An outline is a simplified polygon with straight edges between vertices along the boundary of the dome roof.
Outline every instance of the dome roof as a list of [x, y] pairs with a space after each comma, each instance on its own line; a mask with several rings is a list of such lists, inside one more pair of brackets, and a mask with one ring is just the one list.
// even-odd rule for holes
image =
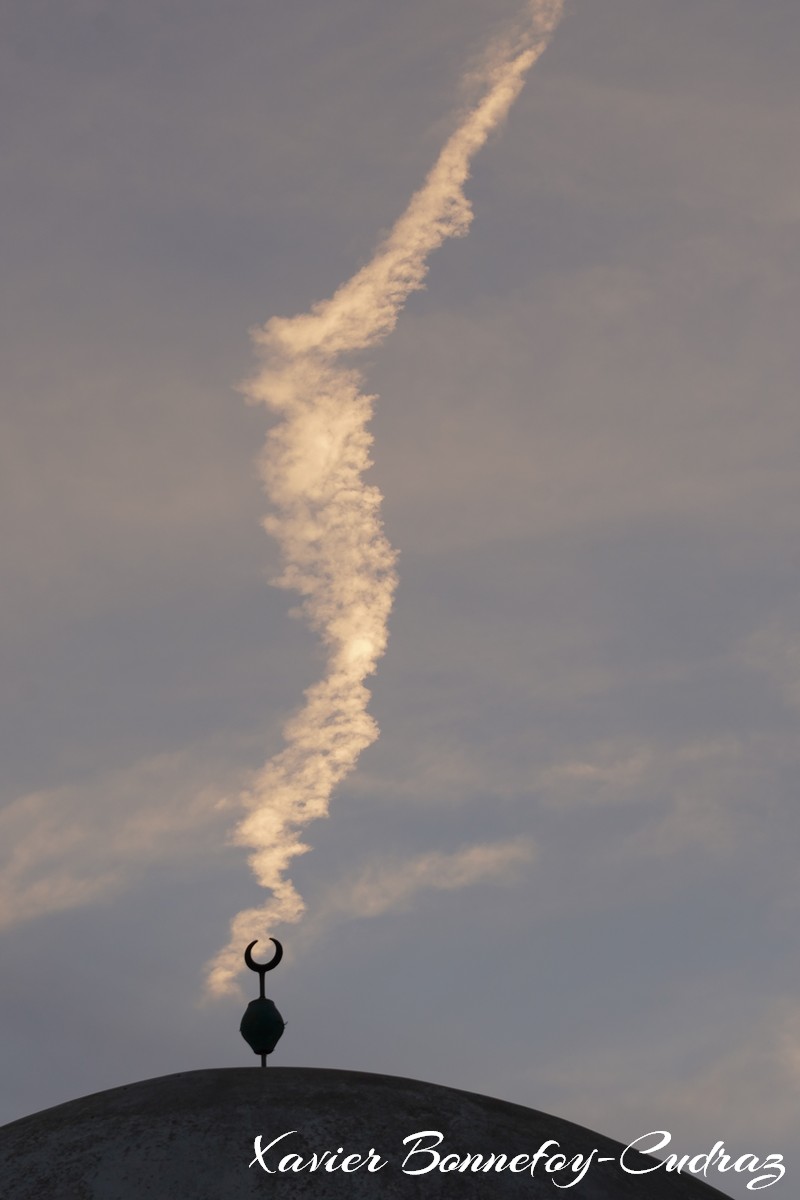
[[[193, 1071], [136, 1083], [81, 1098], [22, 1119], [0, 1128], [0, 1177], [7, 1200], [248, 1200], [255, 1197], [285, 1200], [313, 1196], [358, 1198], [365, 1197], [517, 1197], [538, 1200], [564, 1194], [585, 1200], [712, 1200], [723, 1195], [693, 1176], [657, 1170], [634, 1174], [658, 1161], [627, 1150], [620, 1166], [623, 1145], [565, 1120], [500, 1100], [405, 1078], [335, 1070], [271, 1066]], [[530, 1159], [548, 1142], [537, 1163], [531, 1173]], [[254, 1152], [254, 1140], [260, 1137], [261, 1162]]]

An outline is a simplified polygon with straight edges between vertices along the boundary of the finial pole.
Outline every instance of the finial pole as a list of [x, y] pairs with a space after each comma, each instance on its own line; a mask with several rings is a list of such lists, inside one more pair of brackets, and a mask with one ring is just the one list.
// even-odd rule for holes
[[261, 1067], [266, 1067], [268, 1054], [272, 1053], [285, 1028], [285, 1023], [273, 1002], [265, 994], [265, 973], [277, 967], [283, 956], [282, 944], [276, 938], [270, 938], [276, 949], [272, 959], [266, 964], [257, 963], [252, 956], [252, 949], [257, 943], [257, 939], [249, 944], [244, 953], [244, 959], [247, 967], [259, 974], [259, 998], [250, 1002], [240, 1024], [240, 1032], [255, 1053], [261, 1056]]

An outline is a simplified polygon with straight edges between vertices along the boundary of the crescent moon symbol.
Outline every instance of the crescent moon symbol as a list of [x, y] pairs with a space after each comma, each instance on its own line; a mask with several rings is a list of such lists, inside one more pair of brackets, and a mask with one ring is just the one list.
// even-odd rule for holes
[[278, 966], [283, 956], [283, 948], [280, 942], [276, 939], [271, 937], [269, 940], [273, 942], [276, 948], [275, 953], [271, 961], [266, 964], [260, 964], [254, 961], [252, 954], [252, 949], [257, 943], [258, 939], [256, 939], [249, 944], [244, 953], [244, 960], [249, 969], [259, 973], [271, 970]]

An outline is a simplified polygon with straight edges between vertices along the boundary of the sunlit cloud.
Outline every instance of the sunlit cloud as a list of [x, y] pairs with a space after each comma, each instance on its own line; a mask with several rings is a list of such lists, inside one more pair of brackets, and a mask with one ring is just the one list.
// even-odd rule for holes
[[151, 865], [199, 858], [216, 848], [230, 810], [232, 793], [225, 792], [225, 771], [195, 749], [160, 755], [77, 784], [36, 792], [17, 798], [0, 810], [0, 927], [15, 925], [37, 917], [109, 899], [134, 884]]
[[272, 318], [253, 338], [267, 365], [245, 388], [250, 401], [264, 404], [281, 418], [268, 437], [262, 460], [262, 480], [273, 509], [264, 526], [282, 547], [283, 570], [276, 584], [301, 593], [301, 610], [326, 647], [327, 676], [306, 691], [306, 704], [284, 727], [285, 746], [254, 778], [242, 801], [248, 812], [233, 834], [236, 844], [249, 848], [249, 862], [260, 884], [272, 894], [263, 906], [242, 911], [232, 920], [229, 943], [210, 963], [207, 985], [214, 994], [229, 991], [241, 967], [241, 944], [268, 933], [277, 922], [298, 922], [305, 904], [287, 874], [292, 859], [309, 849], [299, 831], [311, 821], [327, 815], [330, 795], [379, 733], [367, 709], [369, 694], [364, 682], [373, 672], [387, 645], [387, 624], [396, 582], [395, 554], [381, 530], [379, 489], [363, 480], [370, 463], [371, 436], [367, 430], [375, 399], [361, 391], [362, 375], [342, 359], [381, 342], [392, 331], [407, 297], [424, 285], [430, 254], [448, 238], [466, 235], [473, 213], [463, 191], [474, 155], [503, 121], [562, 16], [562, 0], [532, 0], [525, 21], [492, 46], [480, 71], [471, 74], [470, 83], [482, 85], [483, 95], [458, 123], [428, 176], [371, 260], [328, 299], [295, 318]]
[[373, 918], [388, 912], [406, 911], [423, 902], [424, 895], [439, 891], [456, 891], [479, 884], [513, 886], [525, 877], [526, 869], [536, 860], [537, 850], [532, 838], [521, 837], [463, 846], [452, 852], [430, 851], [406, 858], [374, 857], [352, 876], [337, 882], [319, 897], [300, 931], [299, 944], [301, 948], [314, 942], [333, 925], [349, 920]]

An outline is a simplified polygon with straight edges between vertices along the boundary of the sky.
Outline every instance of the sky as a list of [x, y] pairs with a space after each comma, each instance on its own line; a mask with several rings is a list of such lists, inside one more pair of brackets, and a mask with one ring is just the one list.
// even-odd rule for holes
[[[432, 251], [425, 287], [408, 295], [394, 329], [347, 360], [375, 401], [365, 485], [382, 493], [383, 535], [397, 556], [385, 654], [376, 653], [368, 710], [381, 732], [332, 792], [328, 817], [307, 822], [286, 873], [306, 910], [251, 936], [280, 936], [286, 952], [267, 989], [289, 1023], [273, 1062], [398, 1074], [501, 1097], [571, 1119], [623, 1141], [666, 1127], [679, 1151], [783, 1152], [789, 1170], [770, 1194], [788, 1196], [800, 1165], [800, 970], [797, 873], [800, 682], [800, 474], [798, 470], [800, 167], [796, 147], [800, 7], [783, 0], [567, 0], [565, 16], [502, 126], [475, 157], [465, 190], [474, 214], [469, 232]], [[262, 519], [276, 510], [258, 461], [281, 415], [249, 402], [263, 362], [251, 334], [274, 318], [307, 313], [368, 265], [474, 101], [484, 50], [520, 17], [520, 0], [301, 0], [289, 6], [266, 0], [8, 0], [0, 29], [5, 145], [0, 163], [4, 239], [0, 485], [2, 519], [0, 865], [2, 1122], [101, 1089], [178, 1070], [257, 1063], [237, 1032], [257, 977], [238, 976], [239, 994], [210, 995], [206, 980], [235, 916], [269, 902], [236, 835], [262, 767], [285, 747], [284, 727], [327, 668], [322, 636], [296, 611], [298, 594], [271, 584], [286, 566]], [[710, 1181], [744, 1198], [744, 1179]]]

